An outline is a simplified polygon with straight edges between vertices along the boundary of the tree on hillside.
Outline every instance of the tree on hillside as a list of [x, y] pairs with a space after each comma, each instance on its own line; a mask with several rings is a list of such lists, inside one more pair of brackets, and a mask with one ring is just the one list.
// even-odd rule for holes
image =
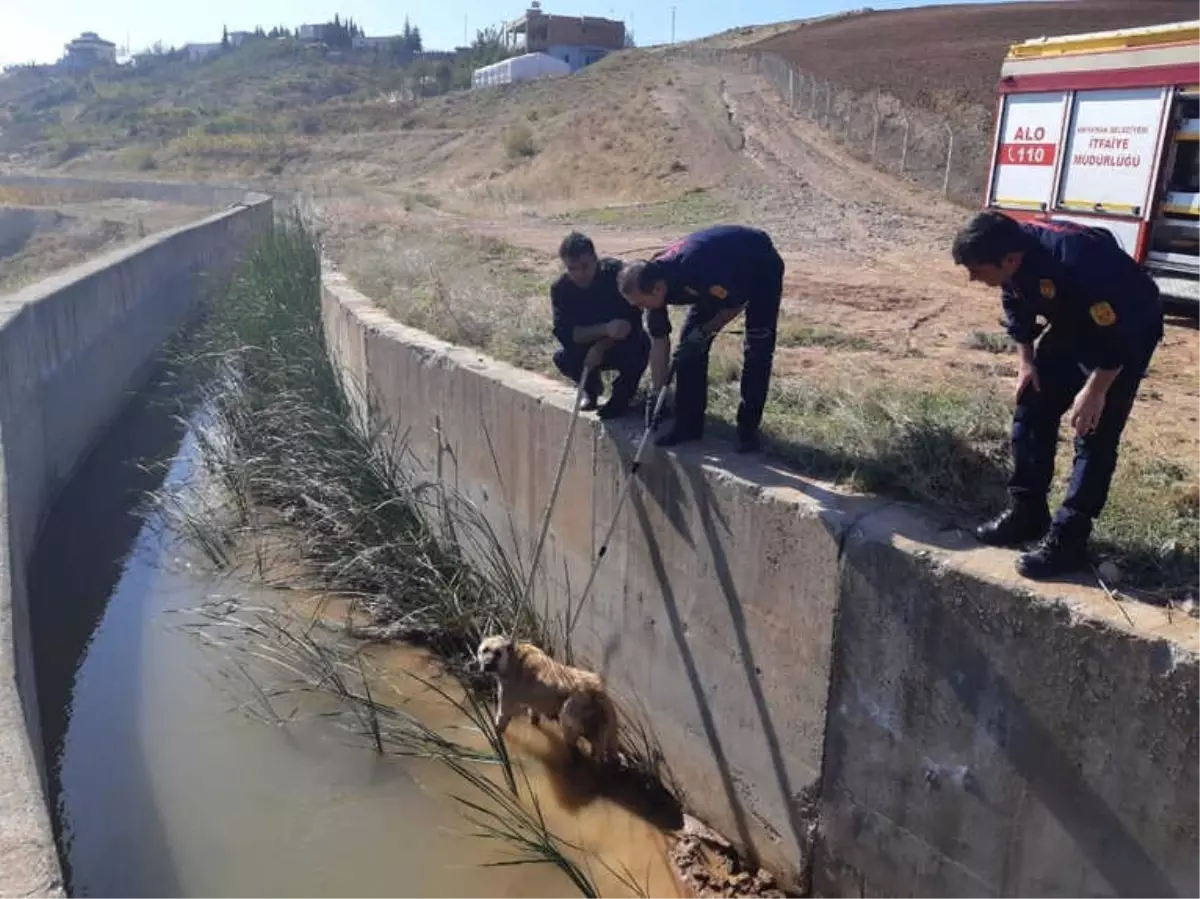
[[633, 31], [627, 27], [625, 31], [623, 46], [627, 49], [631, 49], [636, 47], [635, 37]]
[[411, 53], [418, 53], [422, 51], [422, 39], [418, 28], [410, 25], [408, 17], [406, 15], [402, 37], [405, 48]]
[[228, 48], [230, 44], [229, 41], [229, 36], [227, 26], [223, 26], [223, 32], [222, 37], [220, 43], [222, 48]]
[[324, 43], [331, 47], [339, 49], [349, 49], [353, 43], [353, 39], [365, 35], [362, 29], [351, 17], [343, 21], [339, 15], [335, 14], [333, 21], [326, 24], [324, 39]]
[[503, 38], [503, 30], [497, 26], [490, 26], [478, 31], [469, 51], [469, 62], [475, 68], [500, 61], [512, 55], [511, 51], [506, 47]]

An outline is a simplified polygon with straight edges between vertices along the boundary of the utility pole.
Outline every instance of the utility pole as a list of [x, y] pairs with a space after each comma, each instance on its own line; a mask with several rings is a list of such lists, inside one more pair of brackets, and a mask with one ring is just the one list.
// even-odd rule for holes
[[465, 12], [464, 15], [463, 45], [463, 47], [469, 46], [468, 41], [468, 16]]
[[671, 8], [671, 43], [674, 44], [676, 39], [676, 31], [675, 27], [676, 19], [676, 6], [672, 5]]

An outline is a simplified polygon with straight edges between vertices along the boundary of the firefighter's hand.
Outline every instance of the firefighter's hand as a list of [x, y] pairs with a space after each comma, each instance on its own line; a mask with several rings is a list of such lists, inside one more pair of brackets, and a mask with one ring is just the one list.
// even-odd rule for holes
[[598, 370], [603, 361], [605, 354], [608, 348], [608, 342], [604, 339], [593, 344], [589, 349], [584, 359], [584, 369], [592, 371]]
[[1014, 395], [1014, 401], [1019, 402], [1021, 397], [1026, 389], [1031, 387], [1035, 391], [1040, 391], [1040, 384], [1035, 365], [1022, 363], [1019, 368]]
[[605, 328], [605, 332], [607, 337], [614, 340], [622, 340], [629, 336], [631, 332], [631, 325], [629, 321], [622, 319], [615, 319], [606, 323]]
[[1077, 436], [1085, 436], [1093, 432], [1101, 419], [1105, 403], [1105, 393], [1088, 385], [1081, 389], [1076, 396], [1070, 411], [1070, 422]]

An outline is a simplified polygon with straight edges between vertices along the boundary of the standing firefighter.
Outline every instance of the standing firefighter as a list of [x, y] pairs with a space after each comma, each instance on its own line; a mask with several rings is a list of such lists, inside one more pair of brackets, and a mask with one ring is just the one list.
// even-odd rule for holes
[[[1011, 505], [1001, 516], [977, 529], [978, 539], [990, 545], [1016, 546], [1040, 539], [1037, 547], [1019, 556], [1017, 570], [1029, 578], [1049, 578], [1088, 567], [1087, 545], [1093, 522], [1105, 505], [1117, 459], [1118, 445], [1138, 388], [1163, 333], [1163, 317], [1158, 288], [1106, 231], [1067, 223], [1021, 224], [997, 212], [984, 212], [975, 216], [953, 241], [953, 260], [969, 270], [971, 280], [1001, 288], [1008, 333], [1017, 342], [1020, 358], [1012, 432], [1014, 469], [1009, 486]], [[1051, 485], [1060, 420], [1067, 411], [1076, 437], [1074, 463], [1063, 504], [1051, 520], [1047, 497]], [[1049, 322], [1047, 331], [1036, 321], [1039, 316]]]
[[657, 391], [666, 380], [670, 355], [670, 326], [667, 305], [690, 305], [675, 356], [675, 407], [673, 428], [656, 442], [664, 447], [702, 438], [707, 402], [707, 368], [711, 343], [717, 332], [744, 309], [745, 313], [744, 355], [741, 379], [741, 401], [737, 411], [738, 452], [751, 452], [759, 448], [759, 431], [769, 387], [783, 284], [784, 264], [767, 233], [750, 227], [725, 225], [698, 231], [668, 246], [650, 261], [627, 264], [620, 275], [621, 292], [633, 304], [648, 311], [647, 324], [653, 341], [650, 360], [652, 385]]
[[563, 375], [577, 382], [588, 369], [583, 409], [595, 409], [602, 390], [601, 370], [615, 370], [617, 374], [609, 400], [598, 412], [600, 418], [617, 418], [625, 413], [646, 368], [650, 351], [650, 342], [644, 328], [642, 311], [626, 302], [618, 289], [617, 278], [622, 266], [620, 261], [610, 258], [598, 259], [593, 242], [584, 234], [573, 232], [562, 241], [559, 254], [566, 271], [551, 288], [553, 331], [561, 346], [554, 356], [555, 365]]

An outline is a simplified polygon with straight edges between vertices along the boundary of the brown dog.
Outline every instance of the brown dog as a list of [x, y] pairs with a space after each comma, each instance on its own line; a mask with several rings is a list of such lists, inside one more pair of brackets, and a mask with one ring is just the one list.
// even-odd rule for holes
[[565, 742], [572, 752], [578, 751], [578, 739], [587, 738], [596, 761], [616, 761], [618, 746], [618, 720], [616, 710], [605, 689], [602, 679], [596, 674], [556, 662], [531, 643], [513, 641], [505, 636], [490, 636], [481, 641], [477, 653], [477, 660], [482, 670], [496, 676], [499, 689], [499, 704], [495, 725], [498, 733], [503, 733], [512, 717], [524, 710], [536, 726], [541, 716], [560, 721]]

